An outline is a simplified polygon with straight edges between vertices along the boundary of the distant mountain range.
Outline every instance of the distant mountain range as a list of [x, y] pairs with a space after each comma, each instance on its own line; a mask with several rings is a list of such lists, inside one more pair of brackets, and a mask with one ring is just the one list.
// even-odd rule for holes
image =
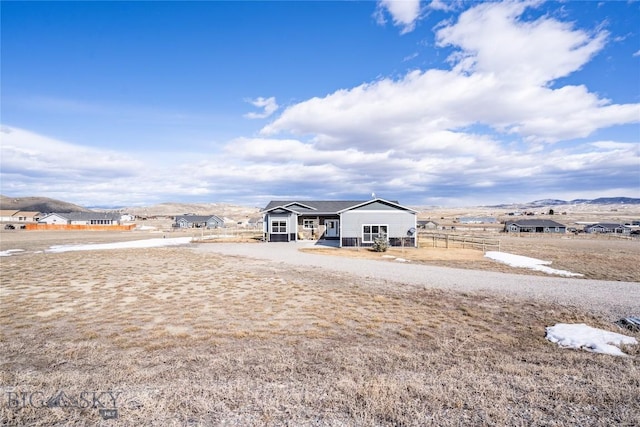
[[[72, 212], [85, 212], [93, 210], [102, 211], [116, 208], [88, 208], [59, 200], [43, 197], [9, 197], [0, 195], [0, 209], [7, 210], [37, 211], [43, 213], [57, 212], [61, 213]], [[226, 204], [211, 203], [207, 204], [191, 204], [168, 203], [146, 207], [126, 208], [117, 209], [129, 213], [140, 214], [144, 213], [153, 214], [180, 214], [186, 212], [201, 212], [220, 211], [224, 214], [237, 214], [241, 211], [247, 215], [253, 214], [260, 209], [243, 207]], [[530, 209], [562, 205], [590, 205], [627, 204], [640, 204], [640, 198], [616, 197], [588, 199], [576, 199], [569, 201], [554, 199], [546, 199], [525, 203], [504, 204], [488, 206], [492, 208], [519, 209]]]
[[490, 207], [501, 208], [508, 208], [516, 206], [520, 208], [534, 208], [563, 205], [598, 205], [621, 204], [640, 204], [640, 198], [616, 197], [607, 197], [609, 198], [585, 199], [575, 199], [570, 201], [555, 199], [544, 199], [526, 203], [504, 204], [490, 206]]

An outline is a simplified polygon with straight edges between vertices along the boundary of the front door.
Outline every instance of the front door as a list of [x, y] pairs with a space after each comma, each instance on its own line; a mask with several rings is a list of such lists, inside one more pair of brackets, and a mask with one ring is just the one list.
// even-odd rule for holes
[[326, 238], [335, 238], [339, 237], [339, 220], [325, 220], [325, 224], [326, 228], [325, 235]]

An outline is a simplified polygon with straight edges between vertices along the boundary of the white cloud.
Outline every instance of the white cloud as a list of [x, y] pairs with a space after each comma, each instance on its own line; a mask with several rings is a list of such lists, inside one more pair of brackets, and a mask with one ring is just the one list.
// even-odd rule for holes
[[245, 118], [254, 119], [261, 119], [266, 118], [272, 115], [279, 107], [274, 97], [265, 98], [261, 97], [255, 98], [257, 99], [247, 101], [256, 107], [263, 108], [263, 113], [258, 113], [252, 112], [244, 115]]
[[[579, 30], [545, 16], [524, 23], [520, 17], [526, 7], [534, 7], [537, 3], [481, 3], [461, 14], [458, 21], [441, 24], [436, 31], [437, 46], [455, 49], [450, 69], [414, 70], [397, 79], [385, 78], [291, 105], [262, 128], [259, 138], [231, 138], [222, 149], [198, 154], [197, 161], [181, 158], [160, 164], [155, 153], [147, 153], [145, 158], [66, 143], [17, 129], [2, 135], [2, 186], [14, 194], [66, 195], [60, 198], [82, 204], [83, 199], [106, 204], [178, 200], [187, 197], [259, 204], [279, 196], [340, 198], [367, 197], [373, 192], [409, 203], [494, 203], [554, 197], [561, 198], [612, 196], [640, 197], [637, 176], [640, 159], [639, 144], [612, 140], [582, 141], [600, 129], [619, 124], [637, 123], [640, 116], [640, 104], [616, 104], [581, 85], [556, 86], [555, 81], [580, 69], [600, 51], [608, 41], [606, 32]], [[248, 118], [267, 118], [279, 109], [274, 97], [247, 101], [265, 111], [246, 114]]]
[[456, 24], [441, 28], [437, 33], [437, 41], [440, 46], [451, 45], [460, 48], [451, 59], [459, 69], [469, 72], [494, 73], [502, 80], [517, 82], [524, 80], [531, 85], [543, 85], [577, 70], [592, 58], [604, 46], [608, 33], [604, 31], [597, 31], [593, 36], [584, 31], [573, 29], [571, 24], [558, 21], [548, 17], [542, 17], [533, 21], [520, 21], [519, 18], [526, 8], [534, 6], [540, 2], [534, 1], [527, 2], [485, 3], [470, 9], [461, 14]]
[[3, 173], [11, 173], [15, 171], [30, 171], [40, 176], [56, 179], [63, 177], [87, 175], [92, 176], [92, 181], [98, 181], [104, 176], [132, 176], [142, 167], [142, 163], [116, 151], [92, 148], [76, 145], [39, 135], [25, 130], [3, 126], [0, 133], [2, 140], [1, 153]]
[[420, 0], [379, 0], [375, 15], [379, 24], [383, 25], [387, 22], [384, 17], [384, 9], [391, 15], [394, 26], [401, 27], [401, 34], [409, 33], [415, 29], [415, 25], [420, 17]]
[[433, 10], [450, 11], [455, 10], [460, 7], [461, 1], [457, 0], [433, 0], [429, 3], [428, 7]]
[[261, 130], [264, 135], [274, 135], [280, 132], [290, 132], [296, 135], [309, 135], [326, 146], [366, 146], [374, 150], [383, 150], [405, 144], [414, 144], [442, 131], [454, 132], [478, 122], [505, 134], [523, 138], [532, 142], [552, 142], [565, 139], [586, 137], [598, 129], [620, 124], [637, 122], [640, 115], [640, 104], [612, 104], [609, 100], [600, 98], [583, 86], [552, 87], [554, 81], [580, 69], [605, 45], [607, 34], [601, 31], [592, 35], [547, 17], [528, 22], [518, 20], [526, 7], [536, 3], [517, 3], [481, 4], [461, 14], [458, 22], [441, 27], [436, 34], [439, 45], [457, 47], [451, 70], [412, 71], [399, 79], [386, 78], [349, 89], [337, 91], [323, 98], [313, 98], [289, 107], [276, 119]]
[[635, 57], [636, 57], [640, 56], [640, 50], [639, 50], [635, 52], [634, 52], [632, 56]]

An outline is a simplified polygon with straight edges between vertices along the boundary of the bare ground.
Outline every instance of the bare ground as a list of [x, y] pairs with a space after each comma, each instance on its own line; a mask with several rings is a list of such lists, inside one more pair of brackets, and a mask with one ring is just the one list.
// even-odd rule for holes
[[[614, 238], [532, 237], [521, 237], [501, 236], [500, 241], [500, 251], [553, 262], [551, 268], [582, 274], [586, 279], [640, 282], [640, 240]], [[485, 258], [482, 251], [474, 249], [431, 247], [430, 242], [426, 241], [417, 248], [391, 248], [383, 254], [363, 248], [358, 249], [348, 248], [312, 248], [303, 250], [310, 252], [329, 255], [386, 260], [382, 255], [392, 255], [386, 261], [393, 261], [393, 256], [424, 264], [478, 270], [525, 274], [530, 275], [548, 276], [547, 273], [534, 271], [530, 269], [513, 267]]]
[[[618, 332], [616, 326], [582, 311], [541, 302], [510, 299], [480, 294], [402, 287], [373, 278], [366, 281], [353, 276], [176, 248], [54, 253], [36, 252], [52, 242], [63, 243], [60, 236], [30, 234], [25, 244], [31, 253], [1, 258], [0, 422], [6, 425], [338, 425], [636, 425], [640, 408], [637, 391], [640, 384], [640, 349], [635, 345], [624, 349], [633, 357], [621, 358], [559, 348], [544, 339], [544, 327], [560, 322], [580, 322]], [[83, 392], [116, 392], [117, 420], [103, 420], [96, 404], [86, 407]], [[39, 402], [62, 391], [68, 396], [66, 408], [60, 402], [44, 408]], [[2, 251], [19, 244], [2, 235]], [[78, 244], [88, 237], [64, 235]], [[109, 240], [108, 236], [96, 233], [89, 240]], [[17, 396], [35, 396], [31, 405]], [[105, 395], [100, 402], [108, 408], [112, 407]]]

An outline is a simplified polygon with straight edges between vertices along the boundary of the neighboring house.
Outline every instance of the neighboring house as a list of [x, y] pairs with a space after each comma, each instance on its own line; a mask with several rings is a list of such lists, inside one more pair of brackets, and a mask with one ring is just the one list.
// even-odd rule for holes
[[261, 217], [253, 217], [248, 220], [247, 225], [248, 228], [258, 229], [262, 229], [263, 227], [263, 218]]
[[179, 228], [205, 228], [209, 229], [216, 228], [220, 228], [224, 226], [224, 220], [216, 215], [180, 215], [175, 217], [175, 222], [173, 226]]
[[595, 224], [592, 224], [584, 227], [585, 233], [607, 233], [628, 234], [631, 232], [631, 228], [621, 224], [617, 223], [599, 223]]
[[505, 232], [530, 233], [566, 233], [566, 226], [552, 220], [542, 219], [522, 219], [517, 221], [506, 221], [504, 230]]
[[37, 221], [39, 223], [57, 225], [120, 225], [120, 214], [116, 213], [96, 212], [72, 212], [68, 213], [52, 213], [45, 215]]
[[131, 222], [135, 221], [135, 215], [129, 214], [121, 214], [120, 219], [121, 222]]
[[458, 221], [459, 223], [464, 224], [481, 224], [485, 223], [488, 224], [492, 224], [497, 223], [497, 222], [496, 218], [492, 217], [487, 217], [484, 216], [480, 217], [460, 217]]
[[422, 229], [427, 229], [432, 230], [437, 229], [439, 228], [438, 223], [435, 222], [431, 220], [417, 220], [417, 228]]
[[0, 221], [5, 222], [9, 222], [30, 223], [37, 222], [38, 217], [42, 215], [39, 212], [33, 211], [5, 210], [0, 210]]
[[386, 235], [391, 246], [417, 246], [416, 231], [416, 211], [400, 205], [396, 202], [377, 198], [367, 201], [272, 201], [263, 209], [264, 227], [267, 242], [284, 242], [302, 239], [316, 239], [337, 240], [340, 247], [372, 246], [375, 238], [382, 234]]

